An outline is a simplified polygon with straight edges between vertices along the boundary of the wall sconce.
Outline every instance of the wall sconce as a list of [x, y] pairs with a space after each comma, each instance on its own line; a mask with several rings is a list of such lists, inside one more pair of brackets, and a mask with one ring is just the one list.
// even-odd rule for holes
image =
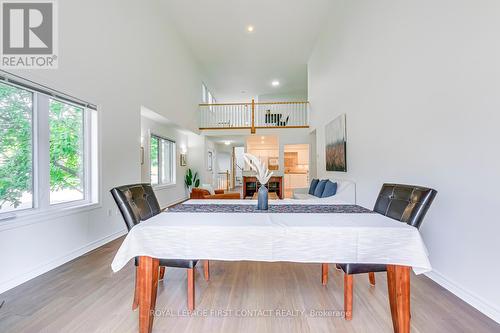
[[187, 160], [186, 162], [187, 157], [185, 153], [181, 153], [180, 156], [180, 166], [186, 166], [187, 162]]

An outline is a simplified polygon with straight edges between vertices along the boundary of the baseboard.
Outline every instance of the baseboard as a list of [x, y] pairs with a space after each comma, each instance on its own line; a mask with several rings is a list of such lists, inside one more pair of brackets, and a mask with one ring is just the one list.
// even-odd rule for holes
[[92, 242], [65, 255], [52, 260], [16, 277], [6, 281], [0, 282], [0, 294], [17, 286], [62, 265], [95, 249], [105, 244], [126, 234], [127, 230], [122, 230]]
[[500, 309], [496, 306], [487, 301], [481, 297], [465, 289], [456, 283], [450, 280], [435, 270], [425, 274], [425, 275], [470, 305], [490, 318], [500, 324]]

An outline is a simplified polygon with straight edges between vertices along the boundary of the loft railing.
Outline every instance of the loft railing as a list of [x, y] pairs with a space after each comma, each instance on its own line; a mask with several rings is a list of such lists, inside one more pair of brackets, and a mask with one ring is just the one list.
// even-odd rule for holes
[[200, 130], [225, 129], [250, 129], [253, 134], [257, 128], [305, 128], [309, 127], [309, 117], [308, 102], [270, 102], [256, 103], [253, 99], [251, 103], [202, 104], [199, 105], [200, 111]]
[[216, 185], [217, 189], [223, 189], [227, 191], [228, 191], [233, 187], [231, 183], [231, 180], [230, 173], [227, 169], [227, 171], [217, 173], [216, 178]]

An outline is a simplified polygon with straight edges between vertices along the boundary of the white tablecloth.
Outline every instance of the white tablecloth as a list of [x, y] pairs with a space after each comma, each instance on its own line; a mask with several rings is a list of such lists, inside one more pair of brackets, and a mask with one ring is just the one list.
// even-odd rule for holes
[[139, 224], [130, 231], [119, 249], [112, 263], [112, 271], [118, 271], [131, 259], [140, 255], [168, 259], [205, 259], [235, 261], [247, 260], [254, 261], [275, 261], [333, 263], [365, 263], [394, 264], [412, 266], [416, 274], [424, 273], [432, 270], [425, 246], [417, 229], [378, 214], [277, 214], [255, 213], [171, 213], [165, 212]]

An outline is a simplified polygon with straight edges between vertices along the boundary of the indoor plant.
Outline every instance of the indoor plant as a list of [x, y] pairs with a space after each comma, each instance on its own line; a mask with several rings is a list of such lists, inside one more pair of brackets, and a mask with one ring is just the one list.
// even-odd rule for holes
[[185, 180], [185, 184], [191, 194], [192, 187], [198, 187], [200, 183], [200, 178], [199, 180], [197, 172], [194, 173], [194, 176], [191, 169], [189, 168], [186, 173]]

